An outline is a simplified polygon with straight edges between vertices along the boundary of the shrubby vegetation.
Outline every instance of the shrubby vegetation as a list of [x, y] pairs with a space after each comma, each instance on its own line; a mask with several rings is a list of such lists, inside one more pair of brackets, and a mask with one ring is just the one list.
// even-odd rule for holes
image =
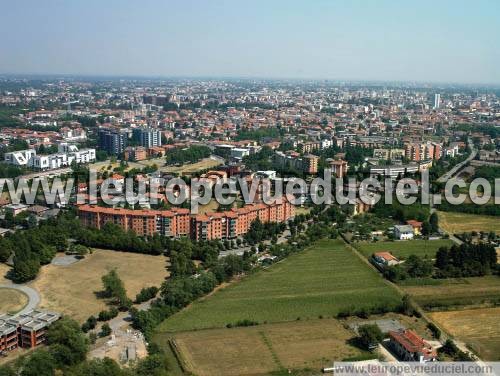
[[471, 214], [483, 215], [496, 216], [500, 216], [500, 205], [492, 205], [488, 204], [484, 205], [477, 205], [473, 203], [464, 203], [460, 205], [453, 205], [445, 201], [443, 201], [439, 206], [439, 210], [449, 212], [455, 212]]
[[372, 210], [373, 214], [379, 217], [386, 218], [392, 218], [399, 221], [404, 222], [408, 220], [414, 219], [420, 221], [425, 221], [429, 218], [430, 214], [430, 210], [428, 205], [424, 205], [417, 203], [410, 205], [403, 205], [396, 199], [398, 198], [393, 198], [393, 203], [390, 205], [386, 205], [382, 200], [377, 203]]
[[497, 270], [497, 256], [495, 248], [492, 245], [483, 243], [478, 244], [464, 243], [460, 245], [454, 245], [450, 248], [442, 247], [437, 251], [435, 265], [438, 270], [435, 276], [439, 278], [460, 277], [464, 277], [483, 276]]
[[172, 150], [167, 153], [166, 160], [166, 164], [174, 164], [181, 163], [179, 164], [190, 163], [194, 163], [199, 161], [210, 156], [211, 154], [211, 149], [206, 146], [193, 145], [188, 148], [184, 149], [180, 149], [180, 148]]
[[402, 264], [386, 267], [384, 270], [384, 276], [391, 281], [401, 281], [410, 278], [425, 278], [429, 277], [438, 278], [451, 278], [483, 276], [494, 272], [498, 272], [496, 249], [491, 245], [484, 243], [476, 244], [464, 243], [460, 245], [454, 245], [450, 248], [444, 247], [439, 248], [436, 254], [436, 259], [434, 263], [429, 259], [412, 255]]
[[120, 310], [126, 310], [132, 306], [132, 302], [127, 296], [123, 281], [119, 277], [115, 269], [113, 269], [107, 274], [102, 277], [102, 281], [104, 289], [102, 293], [103, 297], [110, 299], [112, 303], [118, 306]]
[[448, 339], [441, 348], [438, 349], [438, 354], [444, 354], [450, 357], [455, 361], [474, 361], [473, 357], [470, 353], [460, 350], [456, 345], [451, 339]]
[[275, 127], [267, 127], [269, 128], [249, 129], [240, 129], [234, 140], [249, 140], [260, 141], [264, 139], [274, 139], [279, 138], [283, 136], [285, 132], [279, 128]]
[[433, 264], [431, 260], [414, 255], [410, 255], [406, 261], [402, 264], [397, 265], [388, 267], [384, 269], [384, 276], [390, 280], [395, 281], [404, 280], [408, 278], [423, 278], [431, 276], [433, 272]]
[[383, 338], [383, 334], [380, 329], [376, 324], [368, 324], [358, 327], [358, 340], [360, 347], [366, 350], [371, 350], [375, 347], [381, 342]]
[[[252, 267], [250, 257], [247, 255], [242, 256], [230, 255], [222, 259], [213, 261], [210, 265], [206, 265], [207, 269], [202, 271], [198, 271], [194, 275], [195, 269], [187, 269], [180, 273], [179, 271], [168, 280], [163, 283], [160, 290], [160, 298], [155, 301], [150, 309], [146, 311], [131, 310], [134, 328], [141, 330], [148, 337], [151, 335], [155, 327], [165, 319], [200, 297], [205, 295], [212, 291], [220, 283], [230, 280], [233, 276], [241, 273], [250, 271]], [[177, 251], [173, 258], [181, 257], [185, 260], [189, 259], [186, 255], [182, 255], [183, 251]]]
[[286, 224], [282, 223], [272, 222], [263, 224], [259, 219], [252, 222], [249, 230], [244, 236], [244, 238], [249, 244], [254, 245], [265, 240], [278, 236], [281, 233], [286, 229]]
[[135, 304], [139, 304], [150, 300], [154, 298], [157, 294], [159, 290], [157, 287], [153, 286], [151, 287], [142, 288], [140, 292], [136, 295], [136, 297], [134, 301]]

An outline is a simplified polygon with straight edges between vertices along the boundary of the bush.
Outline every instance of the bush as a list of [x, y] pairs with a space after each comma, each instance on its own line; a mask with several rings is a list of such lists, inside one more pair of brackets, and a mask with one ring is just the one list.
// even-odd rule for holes
[[118, 315], [119, 312], [118, 309], [117, 309], [113, 307], [108, 311], [101, 311], [98, 315], [97, 320], [100, 321], [106, 321], [110, 320], [114, 318]]
[[428, 323], [427, 327], [432, 333], [435, 339], [440, 339], [441, 335], [441, 331], [440, 330], [436, 325], [432, 323]]
[[99, 337], [105, 337], [110, 335], [112, 331], [111, 330], [110, 326], [106, 323], [105, 322], [102, 326], [101, 331], [99, 334]]
[[259, 322], [250, 320], [248, 319], [243, 319], [245, 320], [240, 320], [233, 324], [230, 323], [226, 325], [227, 328], [238, 327], [246, 327], [259, 325]]
[[90, 316], [87, 320], [82, 326], [82, 332], [83, 330], [86, 334], [89, 330], [91, 330], [95, 328], [97, 323], [97, 319], [93, 316]]
[[159, 290], [157, 287], [153, 286], [151, 287], [143, 288], [136, 296], [134, 303], [139, 304], [145, 302], [154, 298], [157, 294]]
[[376, 324], [370, 324], [368, 325], [363, 325], [358, 328], [358, 332], [359, 336], [358, 339], [361, 347], [366, 350], [371, 350], [378, 345], [378, 344], [383, 338], [383, 334], [380, 329]]

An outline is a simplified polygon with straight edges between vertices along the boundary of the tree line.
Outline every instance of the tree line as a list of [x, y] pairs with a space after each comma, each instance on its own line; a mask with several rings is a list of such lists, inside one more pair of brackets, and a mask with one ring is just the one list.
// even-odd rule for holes
[[206, 146], [197, 145], [193, 145], [188, 148], [184, 149], [179, 148], [169, 151], [166, 156], [166, 164], [168, 165], [175, 164], [194, 163], [199, 161], [210, 156], [211, 154], [211, 149]]

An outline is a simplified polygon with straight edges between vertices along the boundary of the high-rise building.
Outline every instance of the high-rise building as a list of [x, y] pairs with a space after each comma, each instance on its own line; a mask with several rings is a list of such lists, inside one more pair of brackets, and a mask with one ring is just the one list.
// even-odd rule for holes
[[133, 130], [133, 136], [134, 140], [138, 141], [140, 145], [146, 148], [156, 147], [157, 146], [161, 146], [161, 133], [159, 130], [152, 128], [138, 128]]
[[125, 130], [117, 129], [109, 129], [101, 128], [98, 133], [99, 137], [99, 146], [101, 150], [105, 150], [108, 154], [117, 155], [123, 153], [127, 145], [128, 138], [128, 134]]
[[434, 97], [434, 109], [439, 109], [440, 107], [440, 94], [438, 93], [436, 93]]

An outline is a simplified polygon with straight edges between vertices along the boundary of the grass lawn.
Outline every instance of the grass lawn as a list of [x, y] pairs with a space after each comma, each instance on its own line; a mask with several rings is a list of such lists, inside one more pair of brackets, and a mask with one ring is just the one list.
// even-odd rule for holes
[[424, 280], [416, 281], [416, 285], [403, 284], [402, 288], [408, 293], [425, 309], [439, 309], [440, 307], [465, 306], [473, 306], [482, 305], [493, 302], [498, 302], [500, 298], [500, 276], [492, 276], [465, 278], [436, 280]]
[[493, 232], [500, 233], [500, 218], [493, 216], [478, 215], [452, 212], [444, 212], [438, 211], [439, 225], [445, 231], [453, 234], [466, 232], [477, 231]]
[[500, 327], [499, 323], [500, 311], [500, 307], [490, 308], [473, 309], [456, 311], [434, 312], [429, 315], [434, 320], [448, 332], [471, 347], [483, 360], [492, 361], [500, 361]]
[[28, 302], [28, 297], [23, 293], [19, 291], [12, 289], [4, 288], [0, 288], [0, 313], [15, 313], [19, 311], [25, 307]]
[[98, 299], [94, 293], [102, 291], [101, 277], [115, 267], [119, 275], [124, 282], [129, 297], [133, 299], [141, 288], [154, 285], [159, 286], [168, 275], [165, 257], [104, 250], [95, 250], [92, 254], [86, 256], [83, 260], [68, 266], [59, 266], [49, 265], [42, 267], [39, 275], [30, 285], [41, 293], [41, 308], [51, 309], [68, 315], [81, 322], [107, 308], [105, 300]]
[[323, 367], [331, 366], [334, 360], [340, 360], [368, 354], [346, 342], [355, 336], [352, 331], [345, 329], [341, 321], [334, 319], [312, 320], [260, 325], [251, 327], [212, 329], [176, 333], [173, 337], [165, 333], [156, 336], [154, 340], [164, 347], [168, 346], [167, 340], [172, 337], [185, 369], [190, 373], [202, 376], [235, 375], [253, 375], [264, 374], [285, 369], [307, 369], [314, 370], [316, 374]]
[[398, 241], [376, 242], [366, 242], [352, 243], [361, 253], [367, 257], [369, 257], [374, 253], [380, 251], [388, 251], [398, 258], [404, 259], [413, 254], [423, 257], [426, 256], [430, 258], [434, 258], [436, 253], [439, 248], [444, 246], [449, 247], [455, 243], [448, 239], [440, 239], [438, 240], [416, 240]]
[[243, 279], [217, 291], [213, 294], [197, 301], [185, 309], [166, 320], [157, 328], [161, 332], [171, 332], [198, 329], [224, 327], [228, 324], [247, 319], [264, 323], [313, 319], [321, 315], [325, 318], [335, 316], [340, 310], [348, 307], [367, 308], [377, 305], [393, 306], [400, 302], [400, 296], [379, 274], [347, 248], [341, 240], [322, 239], [305, 251], [291, 256], [267, 269], [261, 270]]

